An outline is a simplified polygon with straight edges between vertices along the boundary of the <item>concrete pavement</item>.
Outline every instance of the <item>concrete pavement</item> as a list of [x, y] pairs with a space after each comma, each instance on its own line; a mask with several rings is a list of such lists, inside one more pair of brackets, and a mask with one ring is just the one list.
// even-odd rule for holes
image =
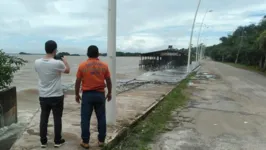
[[155, 143], [151, 145], [154, 150], [266, 150], [266, 78], [260, 74], [240, 69], [224, 64], [211, 61], [204, 61], [199, 71], [198, 77], [191, 81], [188, 91], [191, 95], [189, 104], [187, 108], [181, 111], [181, 113], [173, 112], [173, 120], [168, 124], [173, 130], [162, 135], [157, 138]]
[[[116, 125], [108, 126], [107, 131], [107, 136], [106, 141], [107, 143], [114, 139], [119, 132], [125, 127], [132, 123], [138, 117], [142, 115], [146, 110], [148, 108], [158, 101], [174, 87], [173, 85], [161, 84], [145, 84], [135, 89], [127, 91], [117, 95], [117, 121]], [[58, 149], [71, 150], [79, 150], [83, 149], [79, 145], [81, 140], [80, 135], [80, 105], [75, 102], [74, 97], [75, 99], [74, 92], [69, 92], [65, 98], [65, 104], [62, 122], [63, 122], [63, 136], [66, 140], [66, 144]], [[15, 143], [10, 150], [37, 150], [41, 149], [39, 139], [39, 129], [40, 111], [37, 111], [37, 113], [34, 113], [34, 117], [21, 136]], [[94, 113], [91, 122], [91, 139], [90, 143], [91, 149], [101, 149], [97, 145], [97, 123], [96, 118]], [[54, 130], [53, 122], [53, 118], [51, 114], [48, 126], [48, 146], [48, 150], [54, 149], [53, 146], [53, 128]]]

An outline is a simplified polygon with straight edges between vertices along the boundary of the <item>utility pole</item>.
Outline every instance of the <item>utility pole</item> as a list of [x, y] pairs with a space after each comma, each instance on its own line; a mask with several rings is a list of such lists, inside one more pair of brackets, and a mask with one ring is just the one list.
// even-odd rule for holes
[[194, 29], [196, 19], [199, 7], [200, 7], [201, 1], [202, 0], [199, 0], [195, 14], [193, 22], [192, 27], [190, 38], [189, 45], [188, 55], [187, 68], [187, 73], [190, 73], [190, 66], [191, 52], [191, 48], [192, 40]]
[[205, 51], [205, 49], [206, 47], [202, 44], [200, 48], [200, 59], [201, 61], [204, 55]]
[[116, 122], [116, 0], [108, 0], [108, 34], [107, 32], [108, 40], [107, 46], [108, 52], [108, 61], [110, 69], [111, 74], [112, 86], [112, 97], [111, 101], [107, 102], [106, 103], [106, 112], [107, 124], [114, 125]]
[[196, 61], [198, 61], [199, 57], [198, 56], [199, 50], [198, 52], [199, 48], [199, 41], [201, 34], [202, 28], [206, 15], [208, 12], [212, 12], [212, 10], [207, 10], [205, 13], [201, 23], [199, 32], [198, 33], [197, 43], [196, 54]]
[[241, 35], [242, 33], [239, 46], [238, 51], [236, 57], [235, 64], [239, 63], [238, 62], [238, 60], [241, 48], [242, 48], [243, 43], [244, 31], [245, 33], [244, 28], [242, 28], [242, 31]]
[[[206, 36], [205, 39], [201, 39], [201, 40], [200, 44], [201, 42], [200, 47], [200, 59], [199, 57], [200, 61], [203, 57], [204, 56], [206, 47], [203, 43], [204, 40], [207, 40]], [[208, 27], [207, 26], [207, 28], [208, 28]]]
[[202, 53], [203, 47], [203, 43], [201, 43], [199, 49], [200, 50], [199, 59], [200, 61], [202, 58]]

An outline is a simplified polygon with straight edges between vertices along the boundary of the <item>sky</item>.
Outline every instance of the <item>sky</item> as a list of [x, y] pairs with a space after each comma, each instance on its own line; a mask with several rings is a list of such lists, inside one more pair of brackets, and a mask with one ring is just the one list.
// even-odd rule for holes
[[[55, 40], [58, 44], [58, 50], [72, 53], [85, 54], [86, 50], [89, 45], [97, 45], [102, 53], [107, 51], [108, 0], [0, 0], [0, 48], [9, 53], [25, 52], [34, 53], [44, 53], [44, 43], [48, 40]], [[189, 40], [194, 16], [198, 2], [197, 0], [117, 0], [117, 51], [132, 52], [143, 52], [154, 51], [164, 49], [171, 45], [175, 48], [187, 48], [189, 44]], [[200, 42], [210, 45], [219, 43], [219, 37], [227, 35], [231, 33], [240, 25], [247, 25], [253, 23], [258, 23], [266, 13], [266, 0], [202, 0], [196, 21], [193, 37], [193, 45], [197, 45], [197, 39], [200, 27], [204, 15], [209, 9], [214, 11], [208, 12], [204, 21]]]

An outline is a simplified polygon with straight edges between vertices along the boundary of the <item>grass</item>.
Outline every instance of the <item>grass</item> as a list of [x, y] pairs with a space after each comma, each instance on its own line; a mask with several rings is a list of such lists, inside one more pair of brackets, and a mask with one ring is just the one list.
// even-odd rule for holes
[[261, 71], [258, 67], [254, 66], [250, 66], [241, 64], [229, 63], [224, 63], [234, 67], [247, 70], [251, 71], [256, 72], [265, 76], [266, 76], [266, 72]]
[[164, 99], [144, 120], [138, 123], [135, 127], [131, 129], [129, 135], [118, 145], [113, 149], [116, 150], [149, 150], [148, 146], [154, 139], [157, 135], [161, 133], [166, 131], [166, 128], [167, 122], [171, 120], [171, 115], [173, 111], [185, 105], [188, 99], [188, 95], [183, 91], [187, 88], [187, 85], [190, 79], [196, 73], [193, 73], [185, 79], [180, 82], [180, 84], [175, 87]]

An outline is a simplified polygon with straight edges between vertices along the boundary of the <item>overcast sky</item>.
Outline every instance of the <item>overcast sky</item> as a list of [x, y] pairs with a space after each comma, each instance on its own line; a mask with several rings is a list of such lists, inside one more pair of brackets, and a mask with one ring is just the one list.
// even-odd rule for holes
[[[99, 47], [101, 52], [107, 52], [107, 4], [108, 0], [0, 0], [0, 48], [9, 53], [24, 51], [25, 52], [44, 53], [44, 42], [53, 38], [58, 44], [59, 51], [66, 51], [72, 53], [85, 53], [86, 49], [90, 44], [94, 44]], [[119, 51], [136, 52], [141, 52], [152, 51], [165, 48], [170, 44], [177, 48], [188, 47], [189, 39], [192, 23], [198, 0], [117, 0], [117, 47]], [[203, 30], [202, 37], [204, 43], [211, 45], [219, 42], [219, 37], [227, 35], [240, 25], [247, 25], [251, 23], [257, 23], [266, 13], [266, 0], [202, 0], [196, 24], [193, 40], [195, 46], [199, 27], [205, 12], [209, 9], [214, 11], [206, 15], [205, 22], [206, 26]]]

